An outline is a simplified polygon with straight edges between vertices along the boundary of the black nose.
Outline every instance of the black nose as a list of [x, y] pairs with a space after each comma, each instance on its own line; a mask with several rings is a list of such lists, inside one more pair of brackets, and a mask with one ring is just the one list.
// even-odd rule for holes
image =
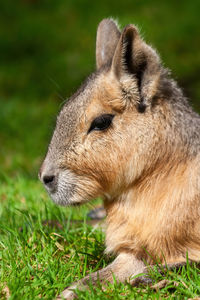
[[53, 175], [44, 175], [42, 179], [45, 185], [50, 186], [52, 186], [55, 180], [55, 176]]

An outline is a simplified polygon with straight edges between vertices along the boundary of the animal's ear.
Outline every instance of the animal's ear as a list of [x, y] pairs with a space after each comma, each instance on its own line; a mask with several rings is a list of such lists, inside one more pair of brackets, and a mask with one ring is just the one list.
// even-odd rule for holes
[[133, 25], [127, 25], [124, 29], [121, 35], [115, 51], [114, 56], [112, 62], [112, 69], [115, 74], [120, 81], [123, 80], [123, 75], [134, 75], [137, 81], [138, 90], [140, 94], [140, 100], [144, 106], [152, 99], [156, 92], [158, 86], [161, 73], [161, 66], [160, 59], [156, 52], [149, 46], [144, 42], [140, 36], [137, 28]]
[[115, 22], [111, 19], [103, 19], [100, 23], [97, 30], [96, 45], [96, 61], [97, 69], [101, 68], [104, 64], [111, 63], [116, 47], [120, 38], [120, 34], [121, 34]]

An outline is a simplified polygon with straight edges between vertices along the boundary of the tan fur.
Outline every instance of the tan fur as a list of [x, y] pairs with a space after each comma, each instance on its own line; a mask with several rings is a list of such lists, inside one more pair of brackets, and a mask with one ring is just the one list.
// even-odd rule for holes
[[[106, 203], [107, 213], [107, 221], [108, 225], [106, 243], [108, 252], [120, 253], [122, 251], [133, 251], [137, 258], [143, 258], [150, 263], [153, 263], [156, 258], [159, 258], [160, 262], [174, 262], [186, 259], [186, 254], [188, 251], [188, 257], [193, 260], [199, 260], [200, 254], [200, 242], [198, 236], [198, 231], [194, 230], [199, 221], [199, 205], [196, 190], [198, 181], [190, 176], [196, 177], [198, 171], [195, 161], [176, 165], [174, 161], [172, 167], [168, 164], [166, 170], [164, 170], [165, 166], [160, 170], [155, 171], [151, 176], [147, 176], [144, 180], [124, 193], [118, 202]], [[186, 223], [186, 219], [191, 221]], [[188, 208], [188, 200], [190, 204]]]

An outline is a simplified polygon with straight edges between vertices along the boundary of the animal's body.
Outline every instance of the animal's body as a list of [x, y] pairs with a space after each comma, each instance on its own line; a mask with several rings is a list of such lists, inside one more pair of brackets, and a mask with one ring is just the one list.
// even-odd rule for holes
[[[173, 264], [185, 262], [187, 254], [190, 260], [199, 261], [200, 255], [200, 116], [194, 112], [175, 82], [170, 76], [168, 71], [162, 65], [158, 54], [142, 40], [136, 27], [132, 25], [126, 26], [121, 33], [114, 21], [110, 19], [105, 19], [100, 23], [97, 33], [96, 53], [97, 69], [63, 107], [58, 117], [56, 127], [44, 162], [40, 172], [40, 177], [54, 201], [59, 204], [64, 205], [86, 202], [99, 196], [103, 198], [107, 216], [106, 245], [107, 252], [115, 253], [116, 258], [112, 264], [97, 273], [89, 275], [92, 280], [112, 281], [113, 273], [118, 280], [125, 281], [131, 276], [143, 272], [145, 268], [144, 260], [152, 265], [157, 258], [162, 262]], [[88, 277], [72, 286], [72, 288], [86, 284]], [[73, 293], [67, 290], [62, 294], [68, 297], [73, 297]]]

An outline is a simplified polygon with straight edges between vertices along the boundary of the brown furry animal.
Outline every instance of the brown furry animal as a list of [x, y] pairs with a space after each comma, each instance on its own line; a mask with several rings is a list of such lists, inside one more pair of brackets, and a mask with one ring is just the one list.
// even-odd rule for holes
[[103, 198], [107, 214], [106, 251], [116, 254], [115, 261], [105, 268], [79, 281], [63, 292], [63, 296], [67, 298], [74, 297], [73, 289], [84, 287], [88, 280], [113, 281], [113, 273], [118, 281], [126, 281], [133, 275], [146, 271], [144, 260], [151, 265], [158, 259], [162, 262], [166, 261], [171, 266], [185, 262], [187, 253], [190, 260], [198, 261], [200, 256], [200, 117], [192, 109], [175, 82], [170, 78], [169, 73], [162, 65], [158, 54], [140, 38], [137, 28], [133, 25], [128, 25], [120, 32], [115, 22], [110, 19], [105, 19], [99, 24], [97, 32], [96, 51], [97, 71], [91, 75], [76, 93], [64, 105], [57, 119], [56, 127], [45, 159], [40, 171], [40, 177], [52, 199], [58, 204], [67, 205], [89, 201], [99, 196]]

